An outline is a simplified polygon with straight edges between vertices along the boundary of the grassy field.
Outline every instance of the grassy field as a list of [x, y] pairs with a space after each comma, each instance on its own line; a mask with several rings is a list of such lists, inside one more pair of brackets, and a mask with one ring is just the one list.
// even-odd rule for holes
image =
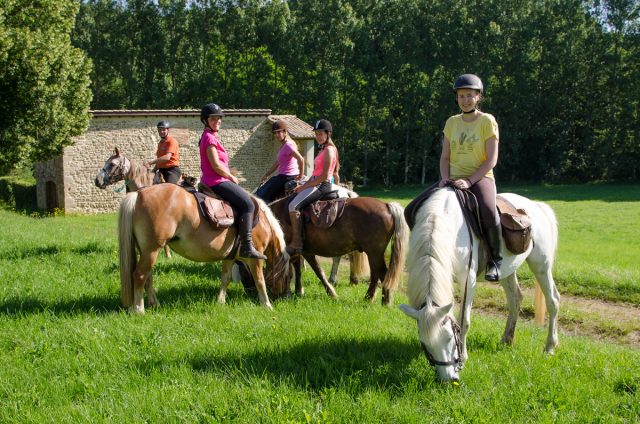
[[[505, 319], [474, 315], [469, 340], [470, 359], [461, 373], [462, 386], [439, 385], [419, 348], [415, 323], [395, 309], [364, 303], [365, 286], [346, 286], [344, 277], [338, 287], [339, 300], [329, 300], [313, 276], [305, 274], [306, 296], [276, 301], [272, 312], [264, 309], [245, 296], [240, 285], [231, 285], [227, 306], [215, 303], [220, 266], [161, 258], [154, 274], [161, 307], [142, 316], [131, 316], [120, 310], [115, 215], [35, 218], [0, 210], [0, 346], [0, 422], [271, 422], [275, 423], [342, 422], [638, 422], [640, 418], [640, 352], [636, 349], [562, 334], [556, 356], [542, 355], [546, 330], [521, 321], [513, 348], [499, 344]], [[561, 244], [555, 273], [561, 290], [628, 302], [637, 302], [639, 279], [632, 259], [639, 257], [637, 224], [640, 206], [637, 188], [630, 186], [515, 187], [511, 190], [550, 203], [559, 215]], [[380, 189], [370, 193], [405, 203], [421, 189], [416, 187], [390, 194]], [[396, 304], [406, 300], [402, 292], [396, 296]]]

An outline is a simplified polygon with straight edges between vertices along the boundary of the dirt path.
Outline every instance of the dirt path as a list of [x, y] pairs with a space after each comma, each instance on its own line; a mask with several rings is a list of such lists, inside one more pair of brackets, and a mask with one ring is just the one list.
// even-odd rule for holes
[[[561, 295], [561, 307], [559, 317], [560, 331], [566, 334], [585, 336], [605, 341], [628, 346], [640, 350], [640, 306], [636, 305], [607, 302], [601, 300], [584, 298], [567, 295]], [[487, 296], [478, 296], [474, 302], [474, 311], [484, 314], [506, 316], [506, 300], [499, 303], [495, 301], [495, 295], [503, 291], [499, 286], [484, 289], [494, 293]], [[521, 318], [527, 320], [533, 320], [533, 304], [534, 289], [523, 289], [524, 298]]]

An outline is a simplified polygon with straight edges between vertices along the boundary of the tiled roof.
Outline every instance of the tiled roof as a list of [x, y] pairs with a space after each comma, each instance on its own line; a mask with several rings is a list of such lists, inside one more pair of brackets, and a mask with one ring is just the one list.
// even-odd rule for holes
[[269, 115], [268, 118], [271, 123], [276, 121], [281, 120], [285, 121], [287, 125], [288, 131], [291, 137], [296, 140], [303, 139], [313, 139], [314, 137], [313, 127], [295, 116], [296, 115]]
[[[114, 116], [156, 116], [160, 115], [165, 116], [199, 116], [201, 110], [197, 109], [182, 109], [184, 110], [175, 109], [167, 110], [163, 109], [151, 110], [92, 110], [88, 111], [94, 116], [100, 116], [105, 117]], [[234, 116], [263, 116], [267, 117], [272, 111], [269, 109], [223, 109], [225, 115]]]

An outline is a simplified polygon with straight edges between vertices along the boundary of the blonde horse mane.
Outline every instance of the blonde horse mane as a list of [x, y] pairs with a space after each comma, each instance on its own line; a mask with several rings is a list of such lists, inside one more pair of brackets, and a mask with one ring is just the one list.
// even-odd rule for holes
[[286, 250], [286, 244], [283, 231], [278, 220], [276, 219], [271, 210], [263, 200], [252, 195], [253, 198], [257, 200], [258, 204], [272, 231], [271, 246], [266, 249], [265, 253], [268, 257], [273, 250], [274, 254], [267, 263], [273, 265], [267, 268], [267, 272], [265, 279], [271, 290], [279, 294], [283, 292], [286, 287], [275, 287], [278, 280], [283, 281], [289, 276], [289, 256]]
[[453, 269], [454, 245], [455, 237], [451, 223], [451, 217], [447, 215], [446, 207], [451, 191], [444, 189], [437, 191], [421, 205], [417, 213], [414, 227], [411, 233], [409, 243], [409, 252], [407, 260], [409, 270], [407, 292], [409, 302], [415, 309], [420, 309], [427, 298], [442, 307], [453, 302]]

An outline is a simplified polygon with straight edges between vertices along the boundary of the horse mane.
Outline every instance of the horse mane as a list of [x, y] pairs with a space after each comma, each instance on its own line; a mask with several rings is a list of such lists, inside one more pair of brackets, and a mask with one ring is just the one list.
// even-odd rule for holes
[[455, 236], [451, 224], [451, 218], [447, 216], [446, 206], [452, 192], [448, 189], [442, 189], [437, 191], [419, 207], [416, 216], [416, 223], [410, 235], [409, 250], [407, 261], [409, 273], [408, 277], [407, 294], [409, 302], [414, 308], [419, 309], [426, 303], [430, 308], [432, 301], [439, 306], [445, 306], [453, 302], [453, 265]]
[[[272, 235], [270, 243], [271, 246], [266, 249], [265, 254], [269, 256], [270, 252], [275, 252], [274, 257], [271, 257], [267, 264], [272, 263], [271, 267], [267, 266], [267, 274], [265, 277], [266, 282], [273, 290], [277, 281], [282, 280], [288, 276], [289, 270], [289, 262], [290, 258], [286, 250], [286, 244], [283, 231], [280, 224], [267, 204], [261, 199], [255, 196], [252, 196], [258, 203], [260, 209], [263, 213], [271, 229]], [[277, 289], [284, 290], [284, 286]]]
[[134, 182], [139, 189], [145, 186], [149, 186], [153, 184], [153, 174], [146, 165], [140, 162], [137, 162], [131, 159], [129, 159], [131, 166], [129, 173], [126, 177], [129, 180]]

